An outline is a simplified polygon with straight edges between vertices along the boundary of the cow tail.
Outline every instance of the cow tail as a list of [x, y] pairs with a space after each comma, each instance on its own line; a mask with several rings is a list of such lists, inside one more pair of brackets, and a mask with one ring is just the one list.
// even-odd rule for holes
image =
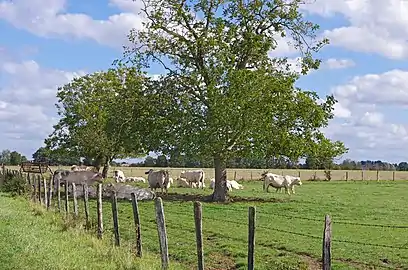
[[202, 173], [201, 177], [199, 181], [200, 182], [202, 183], [202, 189], [204, 189], [203, 183], [204, 184], [205, 173], [203, 170]]

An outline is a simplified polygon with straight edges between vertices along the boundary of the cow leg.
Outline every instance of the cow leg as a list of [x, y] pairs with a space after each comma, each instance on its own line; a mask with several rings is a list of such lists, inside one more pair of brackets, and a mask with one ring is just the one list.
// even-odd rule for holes
[[269, 190], [269, 186], [270, 186], [269, 184], [266, 188], [266, 191], [268, 194]]
[[292, 192], [292, 194], [295, 194], [295, 187], [293, 185], [291, 188]]

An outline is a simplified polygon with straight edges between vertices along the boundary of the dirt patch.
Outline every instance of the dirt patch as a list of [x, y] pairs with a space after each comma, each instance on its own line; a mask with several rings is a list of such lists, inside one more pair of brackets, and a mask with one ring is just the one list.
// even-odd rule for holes
[[302, 255], [300, 255], [300, 257], [302, 260], [302, 261], [306, 263], [308, 267], [307, 269], [310, 270], [318, 270], [322, 269], [322, 265], [320, 261], [319, 261], [315, 258], [311, 257], [310, 255], [304, 254]]
[[237, 269], [235, 263], [234, 259], [230, 257], [223, 254], [217, 253], [211, 253], [207, 255], [208, 259], [209, 257], [208, 262], [211, 262], [211, 265], [206, 265], [206, 269], [211, 270], [233, 270]]

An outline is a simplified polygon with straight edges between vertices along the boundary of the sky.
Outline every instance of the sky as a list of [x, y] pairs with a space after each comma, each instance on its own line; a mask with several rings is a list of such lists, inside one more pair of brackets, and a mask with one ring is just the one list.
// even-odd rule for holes
[[[57, 89], [77, 76], [108, 69], [114, 60], [122, 56], [123, 50], [122, 46], [127, 43], [127, 35], [132, 28], [141, 29], [143, 19], [139, 13], [140, 1], [127, 0], [0, 0], [0, 79], [0, 149], [16, 150], [30, 158], [52, 131], [58, 120], [55, 107]], [[307, 0], [301, 9], [307, 19], [320, 25], [319, 38], [327, 37], [331, 42], [315, 56], [322, 60], [321, 68], [301, 77], [297, 85], [303, 89], [316, 91], [322, 97], [332, 93], [338, 101], [334, 109], [335, 117], [323, 131], [330, 139], [343, 141], [350, 150], [340, 159], [398, 161], [408, 160], [408, 21], [408, 1], [400, 0]], [[299, 54], [290, 44], [290, 38], [279, 38], [277, 50], [270, 52], [272, 56], [287, 56], [294, 65]]]

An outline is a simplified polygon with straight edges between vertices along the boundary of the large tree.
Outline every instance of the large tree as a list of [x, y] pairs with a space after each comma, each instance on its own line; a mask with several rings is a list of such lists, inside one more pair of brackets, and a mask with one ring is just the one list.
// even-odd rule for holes
[[[288, 69], [286, 59], [271, 58], [269, 53], [277, 47], [277, 38], [288, 34], [293, 40], [293, 45], [302, 55], [302, 74], [319, 67], [320, 61], [313, 59], [312, 53], [318, 51], [328, 40], [316, 40], [317, 25], [304, 19], [299, 10], [301, 0], [249, 1], [194, 0], [186, 1], [162, 0], [142, 0], [142, 13], [145, 18], [142, 30], [132, 30], [128, 38], [135, 44], [125, 49], [125, 59], [139, 67], [149, 69], [154, 62], [158, 63], [165, 69], [165, 74], [156, 80], [150, 81], [149, 90], [157, 94], [162, 103], [157, 108], [155, 125], [150, 134], [150, 141], [156, 150], [166, 154], [181, 153], [191, 157], [212, 158], [214, 162], [216, 183], [211, 199], [217, 201], [227, 200], [226, 181], [222, 176], [226, 167], [226, 161], [232, 158], [244, 156], [259, 157], [284, 157], [293, 160], [306, 156], [323, 136], [319, 129], [325, 127], [333, 116], [332, 112], [336, 99], [328, 95], [322, 104], [314, 91], [303, 91], [293, 86], [300, 75]], [[335, 143], [333, 147], [340, 146], [340, 152], [347, 151], [341, 143]]]
[[[103, 165], [103, 174], [106, 178], [110, 163], [114, 158], [136, 157], [147, 154], [141, 141], [143, 137], [135, 130], [143, 127], [139, 121], [141, 116], [144, 112], [144, 106], [146, 102], [142, 94], [144, 77], [137, 69], [131, 68], [119, 67], [115, 69], [110, 69], [105, 72], [97, 72], [80, 77], [58, 89], [57, 97], [59, 98], [57, 106], [58, 114], [61, 118], [55, 126], [53, 132], [46, 141], [48, 147], [76, 153], [78, 157], [86, 157], [94, 160], [94, 166], [99, 170]], [[128, 131], [130, 123], [134, 124], [131, 135]]]

